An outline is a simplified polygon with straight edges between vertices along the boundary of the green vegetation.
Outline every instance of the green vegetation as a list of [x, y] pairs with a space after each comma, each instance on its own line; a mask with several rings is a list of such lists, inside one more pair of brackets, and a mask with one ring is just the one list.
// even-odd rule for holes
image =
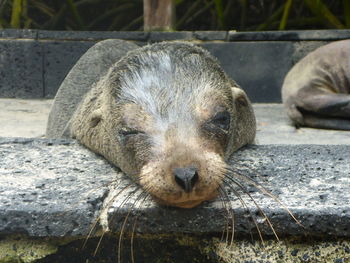
[[[350, 0], [174, 0], [176, 5], [176, 30], [229, 30], [250, 31], [273, 30], [308, 29], [337, 29], [350, 28]], [[143, 0], [0, 0], [0, 28], [31, 28], [53, 30], [143, 30]]]

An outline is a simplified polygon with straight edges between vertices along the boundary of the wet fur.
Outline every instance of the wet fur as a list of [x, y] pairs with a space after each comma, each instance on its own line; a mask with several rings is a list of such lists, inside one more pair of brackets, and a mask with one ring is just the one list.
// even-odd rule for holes
[[282, 98], [288, 115], [297, 126], [305, 126], [318, 128], [350, 130], [350, 40], [343, 40], [326, 45], [319, 48], [309, 54], [295, 65], [287, 75], [284, 81], [282, 89]]

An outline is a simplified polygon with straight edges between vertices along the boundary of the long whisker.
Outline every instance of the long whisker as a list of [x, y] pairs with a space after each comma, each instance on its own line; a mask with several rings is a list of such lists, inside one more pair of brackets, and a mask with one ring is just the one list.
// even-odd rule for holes
[[297, 224], [303, 228], [305, 228], [301, 223], [294, 215], [286, 205], [268, 190], [262, 185], [258, 183], [254, 180], [235, 170], [231, 170], [231, 172], [235, 174], [235, 175], [243, 180], [249, 181], [251, 184], [263, 193], [267, 195], [273, 199], [276, 202], [281, 205], [284, 210], [287, 211], [287, 212]]
[[[133, 192], [132, 192], [127, 195], [127, 196], [122, 202], [118, 208], [113, 215], [111, 221], [114, 217], [118, 212], [121, 207], [133, 196]], [[101, 236], [98, 243], [96, 248], [94, 252], [94, 256], [96, 256], [97, 253], [100, 245], [106, 232], [107, 231], [104, 231]], [[107, 210], [111, 203], [115, 201], [117, 197], [120, 193], [116, 194], [118, 195], [113, 196], [111, 200], [110, 200], [106, 206], [106, 208]], [[125, 190], [124, 188], [123, 190]]]
[[[98, 222], [99, 222], [100, 218], [99, 217], [95, 219], [93, 224], [82, 246], [82, 249], [84, 249], [86, 245], [88, 240], [91, 236], [96, 227]], [[114, 200], [115, 198], [126, 189], [130, 187], [132, 185], [130, 184], [127, 185], [117, 193], [115, 197], [111, 198], [113, 199], [106, 205], [108, 207], [109, 206], [111, 201], [115, 201]]]
[[245, 186], [240, 183], [240, 182], [229, 176], [226, 176], [226, 179], [230, 180], [230, 181], [238, 186], [243, 192], [249, 196], [249, 197], [253, 202], [258, 209], [260, 213], [261, 213], [268, 223], [269, 226], [277, 240], [279, 241], [279, 238], [272, 224], [269, 219], [265, 213], [261, 208], [259, 205], [251, 195], [248, 191]]
[[[135, 263], [134, 254], [134, 237], [137, 221], [137, 220], [139, 216], [139, 212], [135, 217], [134, 223], [133, 224], [130, 244], [131, 252], [131, 259], [132, 263]], [[150, 195], [145, 190], [144, 194], [145, 196], [140, 203], [139, 206], [140, 207]]]
[[120, 263], [121, 261], [121, 251], [122, 239], [123, 237], [126, 224], [129, 217], [129, 216], [135, 207], [135, 206], [142, 198], [145, 194], [145, 192], [141, 192], [137, 197], [132, 205], [129, 209], [127, 214], [123, 222], [119, 237], [118, 246], [118, 262]]
[[[257, 230], [259, 237], [262, 242], [263, 246], [264, 244], [264, 240], [259, 226], [257, 221], [256, 221], [255, 217], [251, 212], [247, 204], [242, 198], [237, 190], [228, 182], [224, 180], [225, 185], [227, 185], [230, 189], [239, 199], [243, 207], [245, 207], [247, 212], [249, 213], [249, 215], [253, 222]], [[251, 231], [250, 232], [252, 238], [253, 240], [253, 235]]]
[[[226, 203], [224, 199], [223, 202], [224, 204], [228, 215], [231, 219], [232, 229], [231, 234], [231, 238], [230, 245], [234, 244], [233, 243], [234, 237], [234, 217], [232, 205], [228, 197], [227, 193], [225, 189], [222, 185], [220, 185], [219, 190], [220, 190], [220, 194], [227, 200], [228, 200], [230, 207], [228, 207], [227, 208]], [[229, 231], [228, 218], [227, 220], [226, 218], [227, 234], [226, 238], [226, 242], [228, 245]]]

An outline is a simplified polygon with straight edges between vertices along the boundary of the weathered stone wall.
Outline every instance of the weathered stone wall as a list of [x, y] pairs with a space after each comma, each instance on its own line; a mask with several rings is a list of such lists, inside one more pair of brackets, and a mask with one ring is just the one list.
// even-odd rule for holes
[[311, 50], [330, 41], [350, 38], [350, 30], [293, 31], [277, 32], [237, 32], [233, 31], [211, 32], [111, 32], [66, 32], [31, 30], [1, 30], [0, 35], [0, 75], [2, 80], [0, 84], [0, 97], [35, 98], [53, 98], [60, 84], [70, 69], [84, 52], [95, 43], [104, 39], [113, 38], [134, 41], [141, 45], [158, 41], [171, 40], [179, 40], [196, 42], [206, 48], [219, 59], [224, 68], [246, 91], [253, 102], [281, 102], [280, 89], [284, 77], [293, 64]]

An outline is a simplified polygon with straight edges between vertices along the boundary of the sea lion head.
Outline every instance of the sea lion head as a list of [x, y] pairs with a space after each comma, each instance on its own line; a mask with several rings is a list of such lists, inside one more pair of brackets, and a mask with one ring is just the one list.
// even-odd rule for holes
[[105, 157], [128, 175], [160, 203], [176, 207], [190, 208], [215, 197], [227, 171], [227, 166], [225, 162], [230, 154], [242, 146], [253, 141], [255, 136], [255, 118], [248, 98], [235, 82], [229, 79], [217, 62], [206, 50], [187, 43], [165, 42], [144, 47], [130, 52], [113, 66], [84, 100], [75, 115], [71, 129], [74, 136], [89, 148]]

